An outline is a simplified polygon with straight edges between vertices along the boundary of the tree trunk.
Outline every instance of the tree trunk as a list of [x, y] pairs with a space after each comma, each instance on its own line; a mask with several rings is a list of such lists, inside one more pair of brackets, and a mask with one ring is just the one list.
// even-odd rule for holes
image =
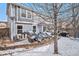
[[57, 35], [57, 4], [54, 4], [53, 9], [54, 7], [54, 54], [58, 54], [58, 48]]
[[57, 23], [55, 19], [55, 25], [54, 29], [55, 27], [54, 32], [54, 54], [58, 54], [58, 47], [57, 36]]

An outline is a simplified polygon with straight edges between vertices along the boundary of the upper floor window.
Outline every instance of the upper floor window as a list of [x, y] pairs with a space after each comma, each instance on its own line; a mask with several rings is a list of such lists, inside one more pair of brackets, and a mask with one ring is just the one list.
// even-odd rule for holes
[[20, 7], [18, 7], [18, 15], [20, 18]]
[[26, 10], [25, 9], [21, 9], [21, 17], [26, 17]]
[[27, 18], [31, 18], [32, 17], [31, 12], [28, 11], [27, 14]]

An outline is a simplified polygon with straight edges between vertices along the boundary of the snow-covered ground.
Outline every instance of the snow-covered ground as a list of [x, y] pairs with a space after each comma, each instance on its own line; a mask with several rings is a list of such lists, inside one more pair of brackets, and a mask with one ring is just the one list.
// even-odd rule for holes
[[59, 39], [61, 40], [58, 41], [59, 50], [59, 53], [62, 55], [72, 56], [76, 56], [79, 55], [78, 51], [79, 53], [79, 41], [75, 40], [76, 39], [72, 40], [69, 38], [65, 38], [63, 37]]
[[7, 53], [11, 53], [13, 54], [8, 54], [6, 55], [19, 56], [79, 56], [79, 43], [78, 39], [76, 40], [72, 40], [69, 38], [65, 37], [61, 37], [58, 41], [58, 46], [59, 54], [58, 55], [54, 54], [53, 53], [53, 43], [48, 45], [35, 48], [28, 50], [23, 48], [17, 49], [12, 50], [0, 51], [0, 55], [3, 54]]
[[17, 42], [14, 43], [7, 46], [9, 46], [19, 45], [28, 44], [32, 44], [26, 39], [24, 39], [24, 40]]
[[17, 42], [13, 45], [17, 45], [26, 44], [32, 44], [27, 40], [29, 39], [25, 39], [19, 42]]

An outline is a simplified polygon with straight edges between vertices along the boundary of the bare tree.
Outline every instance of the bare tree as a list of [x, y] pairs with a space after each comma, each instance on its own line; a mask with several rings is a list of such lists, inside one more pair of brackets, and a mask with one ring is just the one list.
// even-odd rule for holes
[[55, 3], [51, 5], [53, 5], [53, 10], [54, 14], [53, 12], [54, 19], [53, 17], [54, 21], [54, 54], [58, 54], [58, 46], [57, 39], [58, 41], [57, 36], [57, 30], [58, 32], [57, 25], [58, 15], [61, 7], [62, 7], [63, 4], [59, 4]]
[[[43, 19], [47, 20], [50, 18], [52, 21], [52, 26], [54, 26], [54, 54], [58, 54], [58, 49], [57, 36], [57, 21], [61, 7], [64, 5], [59, 3], [54, 3], [50, 4], [46, 3], [47, 4], [32, 4], [34, 5], [33, 9], [35, 6], [35, 10], [36, 10], [40, 13], [49, 17], [48, 18], [48, 19], [45, 17]], [[41, 9], [41, 10], [40, 11], [40, 9]], [[44, 13], [45, 14], [43, 14], [43, 13]]]
[[72, 19], [73, 31], [74, 33], [73, 34], [75, 39], [76, 35], [75, 37], [77, 30], [77, 23], [78, 19], [77, 18], [78, 14], [77, 10], [76, 12], [74, 7], [76, 4], [74, 2], [72, 5], [71, 3], [72, 11]]
[[57, 8], [57, 4], [55, 2], [53, 5], [54, 17], [54, 53], [57, 54], [58, 54], [58, 49], [57, 36], [57, 15], [58, 13]]

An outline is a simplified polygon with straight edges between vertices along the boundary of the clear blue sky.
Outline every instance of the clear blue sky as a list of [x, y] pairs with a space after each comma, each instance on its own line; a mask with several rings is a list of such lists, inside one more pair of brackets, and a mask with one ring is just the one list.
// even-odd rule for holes
[[5, 21], [6, 17], [6, 3], [0, 3], [0, 21]]
[[[6, 11], [6, 6], [7, 8], [6, 3], [0, 3], [0, 21], [5, 21], [6, 18], [7, 20]], [[29, 7], [34, 7], [30, 4], [32, 3], [26, 3], [26, 6]], [[67, 5], [68, 4], [64, 5], [67, 6]], [[64, 9], [66, 9], [65, 6]], [[62, 10], [63, 10], [63, 9], [62, 8]], [[65, 16], [65, 13], [64, 14]]]
[[[0, 3], [0, 21], [4, 21], [7, 20], [6, 11], [6, 7], [7, 7], [6, 3]], [[28, 4], [27, 2], [27, 6], [31, 6], [29, 4], [31, 3]]]

